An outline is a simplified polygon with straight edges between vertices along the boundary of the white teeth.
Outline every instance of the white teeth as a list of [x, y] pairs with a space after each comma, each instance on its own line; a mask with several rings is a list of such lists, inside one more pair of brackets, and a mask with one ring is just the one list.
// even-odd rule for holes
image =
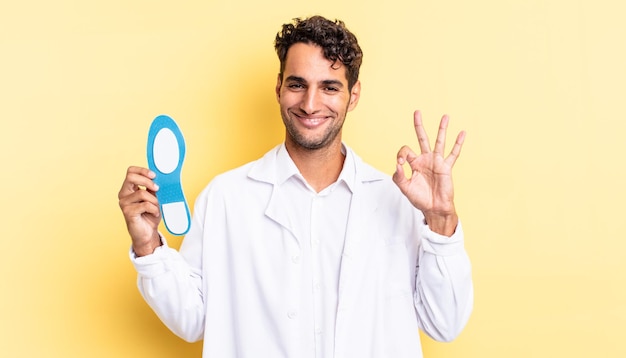
[[311, 118], [303, 116], [297, 116], [297, 115], [293, 118], [300, 121], [304, 124], [308, 126], [314, 127], [319, 125], [323, 123], [327, 120], [327, 117], [317, 117]]
[[321, 123], [325, 119], [321, 118], [309, 118], [304, 120], [314, 125]]

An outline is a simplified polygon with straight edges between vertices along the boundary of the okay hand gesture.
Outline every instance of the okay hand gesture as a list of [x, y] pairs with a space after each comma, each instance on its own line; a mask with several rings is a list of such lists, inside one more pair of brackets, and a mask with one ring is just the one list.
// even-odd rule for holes
[[[436, 141], [432, 152], [429, 140], [423, 125], [420, 111], [415, 111], [414, 116], [414, 127], [420, 147], [421, 154], [417, 155], [411, 148], [405, 145], [399, 151], [397, 155], [397, 164], [393, 179], [403, 193], [415, 207], [423, 212], [427, 223], [432, 231], [448, 236], [454, 233], [458, 220], [454, 204], [454, 193], [452, 177], [452, 169], [460, 153], [465, 137], [465, 131], [460, 132], [449, 155], [444, 157], [446, 134], [449, 119], [448, 115], [443, 116], [440, 123]], [[409, 164], [412, 173], [410, 177], [406, 177], [403, 166]]]

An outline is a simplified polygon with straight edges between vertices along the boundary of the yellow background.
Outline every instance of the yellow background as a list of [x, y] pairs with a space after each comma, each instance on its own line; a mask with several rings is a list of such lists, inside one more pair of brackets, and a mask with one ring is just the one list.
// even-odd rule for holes
[[[422, 108], [432, 139], [441, 114], [451, 114], [451, 136], [463, 128], [469, 133], [455, 171], [456, 199], [466, 232], [467, 248], [473, 261], [476, 295], [475, 311], [464, 333], [452, 344], [424, 341], [426, 357], [626, 357], [626, 245], [624, 236], [626, 95], [626, 6], [617, 0], [405, 1], [133, 1], [26, 0], [0, 4], [0, 96], [1, 234], [0, 357], [200, 357], [201, 343], [188, 344], [172, 335], [156, 318], [136, 291], [135, 274], [127, 256], [129, 241], [116, 196], [128, 165], [146, 165], [145, 150], [149, 122], [161, 112], [174, 116], [185, 134], [188, 152], [183, 172], [185, 190], [191, 203], [212, 176], [256, 158], [284, 138], [273, 91], [278, 65], [272, 45], [276, 31], [293, 17], [317, 14], [343, 19], [358, 36], [365, 53], [362, 75], [363, 91], [360, 105], [348, 117], [344, 138], [366, 161], [391, 174], [397, 149], [404, 143], [417, 147], [412, 127], [412, 110]], [[175, 247], [181, 238], [168, 237]]]

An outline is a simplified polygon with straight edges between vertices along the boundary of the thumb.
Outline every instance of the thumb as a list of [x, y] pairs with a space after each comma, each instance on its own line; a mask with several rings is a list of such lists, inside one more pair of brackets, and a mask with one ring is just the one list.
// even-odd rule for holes
[[399, 163], [397, 163], [396, 168], [396, 170], [392, 177], [392, 179], [399, 188], [400, 188], [401, 192], [406, 193], [407, 188], [410, 182], [410, 179], [406, 177], [403, 165]]

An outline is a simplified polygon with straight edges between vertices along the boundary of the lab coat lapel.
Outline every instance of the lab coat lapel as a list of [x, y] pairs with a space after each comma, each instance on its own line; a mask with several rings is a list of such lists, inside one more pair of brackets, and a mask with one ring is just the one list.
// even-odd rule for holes
[[367, 244], [368, 232], [371, 229], [367, 227], [367, 223], [371, 222], [370, 217], [374, 214], [378, 207], [377, 197], [374, 193], [377, 187], [373, 182], [383, 181], [389, 177], [365, 163], [356, 154], [350, 150], [349, 153], [353, 158], [355, 170], [354, 184], [352, 188], [353, 192], [347, 225], [346, 238], [344, 246], [344, 256], [350, 256], [363, 245]]
[[372, 228], [366, 224], [373, 222], [372, 217], [376, 212], [378, 208], [377, 196], [374, 194], [375, 186], [372, 182], [384, 180], [387, 177], [382, 173], [362, 162], [355, 154], [355, 162], [356, 174], [347, 225], [346, 236], [341, 266], [339, 282], [340, 290], [339, 301], [350, 302], [353, 298], [348, 296], [356, 291], [348, 288], [351, 283], [356, 282], [352, 278], [361, 271], [362, 265], [366, 264], [365, 259], [367, 252], [372, 246]]
[[280, 189], [279, 181], [283, 179], [280, 178], [277, 158], [280, 150], [285, 150], [282, 143], [267, 153], [253, 165], [248, 175], [251, 179], [264, 182], [273, 185], [272, 191], [267, 204], [265, 215], [291, 233], [291, 235], [297, 239], [296, 235], [294, 231], [293, 221], [288, 210], [284, 209], [288, 207], [286, 204], [288, 199]]
[[385, 180], [385, 175], [362, 162], [359, 158], [355, 156], [356, 175], [353, 188], [353, 193], [347, 225], [346, 236], [339, 277], [338, 302], [335, 326], [335, 349], [341, 351], [348, 340], [350, 328], [350, 323], [356, 319], [351, 312], [359, 312], [349, 308], [358, 305], [360, 299], [358, 286], [360, 281], [359, 276], [367, 272], [366, 267], [368, 254], [374, 247], [372, 240], [375, 235], [372, 231], [372, 227], [368, 223], [375, 222], [371, 219], [376, 213], [378, 206], [376, 191], [378, 186], [371, 182]]
[[284, 192], [280, 191], [278, 186], [275, 184], [266, 210], [265, 215], [280, 225], [287, 230], [298, 240], [296, 233], [294, 232], [293, 221], [290, 215], [290, 211], [285, 209], [288, 207], [286, 201], [290, 198], [285, 198]]
[[348, 220], [340, 276], [340, 286], [343, 280], [351, 280], [348, 276], [355, 272], [351, 269], [358, 266], [361, 262], [364, 252], [371, 245], [370, 234], [371, 227], [366, 224], [372, 222], [371, 218], [376, 212], [378, 205], [374, 196], [368, 194], [365, 187], [361, 181], [355, 185], [355, 189], [352, 198]]

